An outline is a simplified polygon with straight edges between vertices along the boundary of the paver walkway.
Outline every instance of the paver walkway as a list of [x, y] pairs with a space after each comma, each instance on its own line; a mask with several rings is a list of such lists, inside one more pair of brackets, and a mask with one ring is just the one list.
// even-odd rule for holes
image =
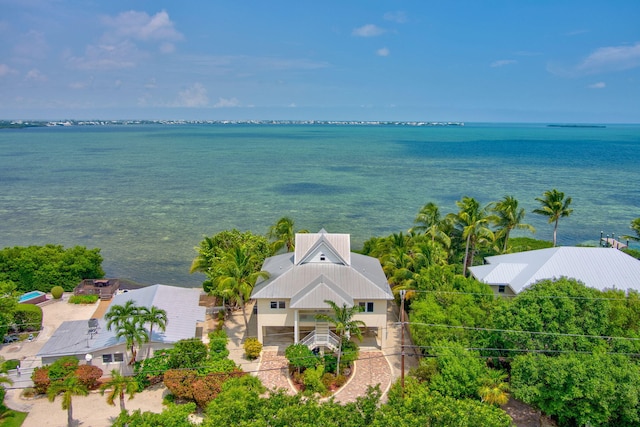
[[286, 390], [288, 394], [292, 395], [296, 393], [292, 388], [288, 380], [288, 361], [283, 353], [275, 350], [263, 350], [260, 365], [257, 374], [258, 377], [267, 388], [272, 389], [278, 389], [282, 388]]
[[390, 385], [392, 380], [392, 375], [391, 368], [384, 354], [380, 351], [371, 351], [365, 352], [361, 351], [358, 359], [355, 363], [355, 369], [350, 380], [334, 395], [336, 401], [344, 403], [351, 402], [355, 402], [357, 397], [365, 396], [368, 386], [375, 386], [379, 383], [381, 392], [385, 392]]

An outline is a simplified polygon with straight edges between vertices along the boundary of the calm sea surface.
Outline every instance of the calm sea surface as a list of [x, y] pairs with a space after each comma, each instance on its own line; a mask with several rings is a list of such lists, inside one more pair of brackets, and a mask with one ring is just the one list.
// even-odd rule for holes
[[510, 193], [528, 210], [527, 221], [537, 228], [536, 238], [551, 240], [552, 226], [531, 211], [544, 191], [555, 187], [573, 198], [573, 216], [560, 220], [559, 244], [597, 243], [601, 231], [618, 235], [630, 233], [629, 222], [640, 215], [640, 126], [608, 126], [604, 128], [553, 128], [542, 125], [503, 125], [471, 124], [461, 127], [361, 126], [355, 125], [159, 125], [38, 128], [0, 131], [0, 247], [53, 243], [101, 248], [108, 277], [128, 278], [147, 284], [159, 283], [192, 286], [200, 285], [204, 276], [187, 274], [201, 237], [232, 228], [263, 234], [280, 216], [292, 216], [300, 228], [350, 233], [355, 248], [368, 238], [407, 230], [421, 206], [434, 200], [445, 213], [456, 210], [455, 201], [468, 194], [486, 204]]

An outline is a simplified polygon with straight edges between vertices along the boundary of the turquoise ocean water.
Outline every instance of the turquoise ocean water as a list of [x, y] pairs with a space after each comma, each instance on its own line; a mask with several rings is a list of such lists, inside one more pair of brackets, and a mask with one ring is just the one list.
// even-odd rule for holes
[[55, 127], [0, 131], [0, 243], [1, 247], [51, 243], [102, 248], [107, 276], [133, 279], [147, 284], [158, 283], [192, 286], [200, 285], [204, 276], [187, 274], [201, 237], [234, 227], [263, 234], [280, 216], [292, 216], [300, 228], [350, 233], [355, 248], [370, 237], [408, 230], [420, 207], [431, 200], [439, 204], [444, 212], [456, 211], [455, 201], [468, 194], [486, 204], [510, 193], [528, 210], [527, 221], [537, 228], [536, 238], [551, 240], [552, 226], [531, 211], [544, 191], [555, 187], [573, 198], [574, 215], [560, 221], [559, 244], [597, 243], [601, 231], [618, 235], [629, 233], [629, 222], [640, 215], [640, 125], [619, 125], [602, 128], [557, 128], [544, 125], [507, 125], [471, 124], [461, 127], [263, 124], [157, 125]]

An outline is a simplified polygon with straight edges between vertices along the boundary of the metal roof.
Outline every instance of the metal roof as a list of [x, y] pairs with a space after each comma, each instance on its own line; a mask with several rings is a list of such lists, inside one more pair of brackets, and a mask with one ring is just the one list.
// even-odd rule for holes
[[[342, 259], [350, 259], [350, 264], [326, 262], [307, 262], [299, 264], [294, 263], [297, 255], [293, 253], [287, 253], [267, 258], [261, 268], [270, 274], [269, 278], [256, 284], [251, 297], [255, 299], [292, 299], [291, 304], [304, 304], [304, 308], [314, 308], [323, 309], [327, 307], [323, 300], [336, 298], [336, 303], [348, 302], [353, 306], [353, 300], [392, 300], [393, 296], [379, 261], [375, 258], [350, 252], [347, 258], [342, 249], [337, 252]], [[325, 243], [332, 245], [334, 241], [348, 244], [349, 240], [342, 237], [334, 238], [331, 236], [349, 236], [318, 233], [311, 244], [312, 239], [304, 240], [306, 246], [300, 250], [304, 257], [321, 237]], [[305, 234], [296, 234], [296, 246], [303, 240], [298, 238]], [[318, 283], [323, 283], [324, 287], [318, 287]]]
[[[147, 307], [155, 306], [166, 311], [168, 320], [166, 330], [163, 332], [154, 327], [151, 342], [170, 343], [194, 337], [197, 323], [205, 320], [206, 308], [199, 306], [199, 299], [201, 291], [197, 289], [160, 285], [153, 285], [114, 296], [110, 305], [123, 305], [129, 300], [135, 301], [136, 305]], [[88, 332], [88, 320], [64, 321], [36, 355], [42, 357], [83, 354], [124, 343], [124, 339], [116, 339], [114, 331], [107, 330], [105, 318], [99, 318], [97, 333], [91, 337]]]
[[480, 281], [494, 285], [509, 285], [515, 293], [519, 293], [528, 286], [543, 279], [557, 279], [561, 277], [565, 277], [577, 279], [589, 287], [601, 290], [612, 288], [626, 290], [630, 289], [640, 291], [640, 261], [616, 249], [610, 248], [576, 247], [558, 247], [531, 251], [487, 257], [485, 265], [470, 267], [472, 274]]
[[350, 264], [350, 234], [327, 233], [323, 228], [317, 233], [298, 233], [295, 237], [295, 263], [299, 264], [305, 260], [315, 249], [324, 244], [328, 250], [334, 253], [348, 265]]
[[300, 309], [309, 309], [322, 307], [327, 308], [331, 307], [324, 301], [331, 300], [339, 306], [347, 305], [351, 308], [354, 304], [354, 300], [333, 282], [323, 275], [321, 275], [291, 298], [290, 307]]

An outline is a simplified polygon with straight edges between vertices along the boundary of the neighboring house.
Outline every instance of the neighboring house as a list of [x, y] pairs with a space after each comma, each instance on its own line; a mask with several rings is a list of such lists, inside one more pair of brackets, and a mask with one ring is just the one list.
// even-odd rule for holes
[[363, 310], [353, 318], [365, 322], [368, 329], [376, 332], [380, 345], [384, 345], [387, 316], [387, 302], [394, 298], [379, 261], [375, 258], [350, 252], [350, 234], [328, 234], [324, 229], [316, 233], [301, 233], [295, 235], [295, 252], [277, 255], [266, 259], [262, 267], [270, 276], [256, 284], [251, 297], [256, 300], [257, 312], [258, 340], [264, 343], [265, 339], [285, 327], [292, 332], [294, 344], [301, 342], [311, 347], [336, 347], [337, 337], [329, 333], [329, 324], [316, 321], [316, 314], [323, 313], [331, 315], [334, 311], [323, 301], [330, 300], [341, 306], [360, 306]]
[[[64, 356], [74, 356], [102, 369], [105, 374], [115, 368], [124, 374], [132, 374], [132, 367], [129, 363], [131, 355], [126, 346], [124, 338], [119, 339], [115, 338], [115, 330], [107, 331], [105, 318], [63, 322], [48, 340], [36, 356], [41, 357], [43, 365], [47, 365]], [[129, 300], [135, 301], [136, 305], [147, 307], [155, 306], [166, 311], [168, 319], [165, 332], [160, 330], [155, 325], [153, 329], [153, 337], [138, 350], [136, 360], [144, 359], [150, 346], [152, 351], [171, 347], [177, 341], [196, 337], [201, 338], [202, 332], [201, 322], [205, 321], [205, 307], [198, 306], [201, 290], [161, 285], [151, 286], [118, 294], [114, 296], [110, 305], [123, 305]]]
[[474, 266], [469, 268], [474, 277], [480, 281], [489, 284], [496, 294], [511, 296], [516, 295], [530, 285], [544, 279], [557, 279], [563, 277], [577, 279], [589, 287], [601, 290], [614, 288], [626, 291], [630, 289], [640, 291], [640, 261], [616, 249], [595, 247], [557, 247], [503, 255], [485, 257], [485, 265]]

